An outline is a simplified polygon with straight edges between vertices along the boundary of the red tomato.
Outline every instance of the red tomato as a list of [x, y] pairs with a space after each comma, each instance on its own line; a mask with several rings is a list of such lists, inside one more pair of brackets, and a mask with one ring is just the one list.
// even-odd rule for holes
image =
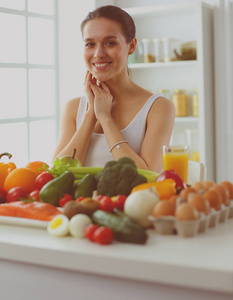
[[40, 191], [38, 190], [34, 190], [29, 194], [29, 198], [35, 201], [40, 201], [39, 195]]
[[94, 232], [93, 237], [94, 241], [102, 245], [104, 245], [111, 244], [113, 239], [113, 232], [110, 228], [103, 226], [101, 226]]
[[54, 177], [54, 176], [48, 172], [46, 171], [41, 173], [37, 176], [37, 177], [35, 181], [35, 188], [39, 190], [47, 183], [55, 178]]
[[25, 190], [20, 187], [15, 187], [11, 189], [10, 189], [8, 193], [7, 194], [6, 199], [8, 203], [18, 201], [22, 200], [19, 198], [27, 199], [27, 194]]
[[107, 212], [112, 212], [114, 207], [113, 202], [111, 198], [107, 196], [104, 196], [101, 200], [100, 198], [99, 205], [99, 209], [100, 209]]
[[85, 237], [91, 241], [93, 242], [94, 240], [93, 236], [95, 231], [99, 228], [99, 226], [95, 224], [88, 224], [90, 225], [86, 226], [85, 231]]
[[6, 191], [2, 189], [0, 189], [0, 196], [4, 198], [6, 197]]
[[106, 196], [103, 195], [96, 195], [98, 196], [94, 199], [99, 201], [104, 197]]
[[117, 195], [115, 198], [114, 202], [113, 200], [114, 208], [115, 208], [119, 210], [123, 211], [125, 202], [127, 198], [127, 196], [123, 195]]
[[81, 196], [75, 199], [76, 202], [80, 202], [86, 198], [85, 196]]
[[65, 193], [61, 199], [59, 199], [59, 203], [60, 207], [64, 207], [65, 204], [70, 201], [74, 199], [73, 198], [70, 194], [66, 193], [66, 195]]

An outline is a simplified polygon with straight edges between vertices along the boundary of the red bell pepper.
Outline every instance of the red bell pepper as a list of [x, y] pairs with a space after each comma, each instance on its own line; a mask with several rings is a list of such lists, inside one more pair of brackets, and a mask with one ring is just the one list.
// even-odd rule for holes
[[176, 188], [177, 194], [179, 194], [181, 190], [187, 188], [186, 184], [178, 174], [172, 169], [171, 169], [163, 171], [157, 178], [156, 181], [161, 181], [169, 178], [174, 180], [176, 184]]

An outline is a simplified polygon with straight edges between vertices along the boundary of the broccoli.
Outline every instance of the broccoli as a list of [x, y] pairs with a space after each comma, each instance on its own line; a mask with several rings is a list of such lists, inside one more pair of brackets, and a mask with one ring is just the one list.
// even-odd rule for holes
[[107, 162], [102, 170], [98, 173], [96, 177], [97, 181], [97, 188], [98, 194], [103, 195], [110, 196], [110, 197], [122, 194], [128, 196], [133, 188], [137, 185], [142, 183], [146, 183], [147, 181], [146, 177], [138, 173], [136, 164], [131, 158], [127, 157], [123, 157], [116, 161], [111, 161]]

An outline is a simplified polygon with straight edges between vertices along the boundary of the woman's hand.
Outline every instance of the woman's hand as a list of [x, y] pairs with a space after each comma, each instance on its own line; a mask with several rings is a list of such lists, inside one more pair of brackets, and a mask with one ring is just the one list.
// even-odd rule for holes
[[94, 95], [94, 110], [96, 117], [101, 124], [101, 119], [107, 117], [111, 116], [111, 111], [113, 98], [107, 85], [103, 82], [102, 83], [101, 81], [100, 86], [98, 86], [95, 84], [91, 84], [91, 89]]
[[88, 71], [86, 72], [85, 81], [85, 92], [87, 97], [88, 103], [88, 110], [93, 110], [93, 114], [94, 112], [94, 95], [91, 88], [91, 84], [95, 83], [96, 81], [93, 80], [92, 74]]

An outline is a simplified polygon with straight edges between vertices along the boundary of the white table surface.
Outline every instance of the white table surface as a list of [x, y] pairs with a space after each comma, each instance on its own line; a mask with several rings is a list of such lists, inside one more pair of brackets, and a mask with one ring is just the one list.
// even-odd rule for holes
[[224, 297], [233, 297], [233, 219], [229, 219], [224, 223], [220, 223], [214, 228], [210, 228], [204, 233], [199, 234], [193, 238], [183, 238], [176, 235], [160, 236], [153, 230], [148, 230], [149, 238], [146, 245], [138, 245], [116, 242], [107, 246], [101, 246], [84, 239], [78, 239], [70, 236], [59, 238], [51, 237], [45, 229], [37, 229], [25, 227], [6, 225], [0, 225], [0, 262], [4, 268], [4, 263], [26, 265], [48, 268], [61, 272], [72, 272], [69, 274], [87, 274], [119, 280], [128, 280], [148, 284], [161, 285], [208, 292], [212, 294], [217, 293], [222, 294], [221, 299], [229, 299]]

